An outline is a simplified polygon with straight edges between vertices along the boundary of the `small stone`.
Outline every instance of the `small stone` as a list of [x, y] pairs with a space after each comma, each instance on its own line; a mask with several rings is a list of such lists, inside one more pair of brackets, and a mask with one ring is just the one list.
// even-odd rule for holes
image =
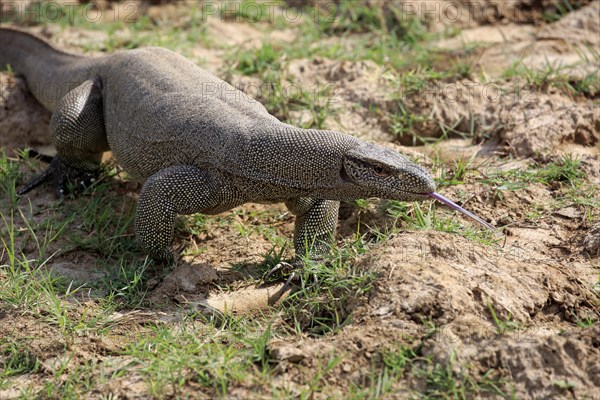
[[564, 218], [571, 219], [576, 219], [580, 217], [580, 213], [578, 209], [575, 207], [568, 207], [557, 210], [554, 214]]
[[392, 309], [390, 307], [386, 306], [385, 306], [378, 309], [374, 312], [374, 315], [379, 316], [383, 316], [388, 315], [392, 313]]
[[600, 224], [595, 224], [590, 231], [583, 237], [583, 246], [585, 250], [590, 256], [595, 257], [600, 256]]
[[299, 349], [295, 347], [289, 346], [281, 346], [271, 349], [270, 354], [272, 359], [278, 361], [288, 361], [292, 363], [297, 363], [301, 361], [306, 357], [304, 353]]

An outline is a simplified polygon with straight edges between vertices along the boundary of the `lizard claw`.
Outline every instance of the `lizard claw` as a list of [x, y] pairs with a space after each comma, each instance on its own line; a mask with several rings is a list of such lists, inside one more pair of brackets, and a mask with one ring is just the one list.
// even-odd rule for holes
[[297, 262], [292, 261], [291, 263], [287, 262], [280, 262], [276, 265], [264, 276], [263, 280], [268, 282], [281, 280], [287, 278], [283, 286], [275, 294], [270, 297], [269, 302], [270, 306], [276, 304], [287, 291], [293, 292], [301, 281], [302, 276], [300, 272], [302, 265]]
[[269, 304], [272, 305], [276, 303], [285, 293], [289, 291], [293, 293], [306, 285], [318, 285], [318, 277], [316, 273], [311, 274], [308, 278], [308, 282], [304, 277], [303, 271], [304, 263], [297, 259], [291, 262], [280, 262], [264, 275], [263, 280], [268, 282], [286, 279], [284, 284], [269, 300]]
[[64, 164], [58, 157], [54, 157], [45, 171], [33, 179], [18, 191], [16, 195], [21, 196], [27, 193], [41, 185], [47, 181], [53, 179], [56, 198], [63, 199], [66, 194], [72, 192], [77, 192], [82, 191], [93, 185], [97, 180], [99, 175], [97, 171], [83, 171], [72, 168]]
[[282, 294], [286, 292], [291, 286], [292, 282], [296, 280], [294, 279], [297, 279], [297, 276], [296, 272], [292, 272], [286, 281], [284, 285], [281, 290]]
[[293, 272], [298, 268], [291, 263], [285, 262], [280, 262], [272, 268], [264, 277], [263, 280], [268, 280], [270, 278], [275, 276], [275, 281], [289, 275], [290, 276], [297, 275]]
[[274, 294], [270, 297], [268, 301], [269, 305], [275, 305], [282, 297], [289, 289], [290, 292], [294, 290], [294, 286], [292, 283], [296, 278], [297, 280], [297, 276], [296, 272], [292, 272], [281, 289], [280, 289]]

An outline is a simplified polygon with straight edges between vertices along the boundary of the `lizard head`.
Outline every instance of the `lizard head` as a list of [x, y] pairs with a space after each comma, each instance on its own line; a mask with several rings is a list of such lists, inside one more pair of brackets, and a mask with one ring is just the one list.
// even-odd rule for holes
[[344, 157], [341, 173], [342, 179], [351, 184], [362, 197], [376, 197], [406, 201], [423, 200], [429, 198], [431, 193], [435, 192], [435, 184], [432, 178], [424, 168], [412, 162], [395, 151], [371, 144], [362, 143], [358, 146], [347, 152]]

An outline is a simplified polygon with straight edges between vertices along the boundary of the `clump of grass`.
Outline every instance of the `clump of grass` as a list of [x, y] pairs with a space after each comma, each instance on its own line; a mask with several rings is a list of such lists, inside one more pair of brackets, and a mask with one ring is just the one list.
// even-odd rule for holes
[[571, 155], [566, 155], [544, 166], [539, 165], [540, 169], [534, 173], [534, 179], [549, 186], [555, 183], [562, 183], [571, 186], [579, 186], [582, 182], [585, 176], [585, 173], [582, 168], [581, 161]]
[[407, 137], [411, 138], [412, 145], [415, 146], [428, 140], [421, 136], [416, 128], [428, 120], [428, 117], [413, 112], [407, 108], [400, 102], [398, 104], [398, 110], [394, 113], [390, 115], [390, 127], [391, 133], [397, 137], [402, 142], [406, 142], [405, 138]]
[[569, 13], [574, 11], [578, 9], [582, 6], [582, 2], [575, 0], [560, 0], [558, 1], [554, 1], [549, 9], [545, 9], [542, 15], [542, 19], [546, 22], [551, 23], [557, 21]]
[[[369, 378], [369, 389], [352, 388], [352, 392], [357, 389], [354, 398], [382, 398], [396, 389], [395, 384], [408, 379], [423, 381], [418, 393], [418, 398], [441, 398], [464, 399], [477, 397], [483, 394], [493, 394], [502, 398], [512, 398], [503, 389], [506, 383], [502, 378], [492, 376], [493, 371], [491, 370], [479, 377], [469, 370], [468, 366], [459, 364], [455, 353], [451, 353], [449, 360], [443, 364], [436, 361], [431, 357], [423, 354], [423, 341], [411, 346], [402, 343], [395, 348], [382, 350], [374, 361]], [[435, 334], [435, 329], [428, 333]]]
[[474, 226], [468, 225], [466, 226], [457, 221], [457, 218], [463, 218], [459, 215], [452, 217], [440, 216], [436, 208], [435, 202], [417, 203], [408, 203], [397, 201], [390, 201], [387, 208], [388, 214], [395, 219], [396, 224], [401, 223], [403, 228], [411, 230], [433, 230], [461, 235], [466, 238], [487, 245], [494, 245], [499, 243], [500, 239], [494, 235], [494, 232], [487, 230], [481, 230]]
[[107, 271], [109, 272], [104, 278], [103, 285], [108, 291], [106, 300], [107, 304], [111, 304], [117, 309], [133, 309], [140, 308], [144, 303], [148, 289], [147, 282], [149, 278], [149, 274], [147, 271], [150, 261], [147, 259], [140, 263], [130, 263], [125, 260], [120, 259], [117, 268]]
[[317, 10], [320, 14], [317, 19], [319, 23], [319, 27], [321, 31], [327, 34], [334, 34], [354, 32], [355, 33], [362, 33], [372, 31], [378, 31], [386, 28], [386, 22], [382, 11], [376, 8], [370, 7], [365, 3], [360, 1], [354, 1], [342, 0], [338, 5], [327, 7], [323, 7]]
[[262, 74], [269, 70], [279, 71], [281, 67], [280, 59], [281, 53], [278, 49], [274, 48], [270, 43], [265, 43], [260, 48], [254, 49], [245, 49], [238, 51], [236, 55], [237, 61], [236, 69], [244, 75], [253, 75], [258, 73]]
[[599, 318], [595, 318], [588, 317], [584, 318], [577, 318], [575, 322], [578, 327], [583, 328], [588, 328], [597, 324], [600, 320]]
[[393, 36], [398, 40], [412, 44], [425, 40], [430, 35], [424, 23], [419, 19], [402, 12], [400, 8], [392, 4], [388, 4], [385, 9], [370, 6], [366, 1], [346, 0], [341, 0], [336, 6], [322, 7], [316, 10], [317, 15], [315, 19], [321, 32], [330, 35], [353, 33], [382, 32]]
[[[584, 77], [580, 79], [574, 79], [570, 76], [569, 72], [583, 63], [590, 63], [589, 57], [586, 52], [580, 51], [581, 61], [570, 65], [565, 65], [559, 62], [552, 62], [547, 59], [545, 64], [540, 68], [530, 67], [526, 65], [521, 61], [514, 62], [508, 69], [504, 71], [503, 77], [507, 79], [515, 78], [524, 79], [528, 85], [544, 89], [551, 87], [572, 94], [593, 97], [597, 94], [600, 89], [600, 79], [598, 73], [598, 68], [596, 68]], [[597, 50], [590, 49], [596, 62], [600, 59]]]
[[468, 175], [477, 169], [475, 162], [477, 151], [474, 151], [469, 158], [461, 157], [452, 161], [449, 167], [437, 157], [434, 164], [434, 171], [437, 176], [435, 179], [437, 188], [442, 187], [460, 185], [465, 183]]
[[306, 259], [304, 267], [301, 272], [299, 288], [286, 298], [284, 307], [285, 319], [295, 333], [306, 333], [317, 336], [337, 331], [348, 323], [350, 316], [348, 305], [371, 291], [376, 280], [376, 275], [372, 272], [355, 265], [350, 261], [358, 254], [364, 253], [367, 249], [362, 238], [357, 238], [354, 242], [331, 250], [332, 254], [325, 260], [317, 261]]
[[514, 331], [519, 329], [520, 324], [512, 319], [512, 313], [509, 312], [506, 319], [501, 319], [497, 314], [492, 304], [488, 303], [487, 307], [491, 317], [493, 321], [496, 326], [496, 330], [497, 334], [502, 335], [508, 332]]
[[227, 397], [231, 385], [256, 379], [260, 382], [266, 375], [269, 369], [267, 347], [271, 334], [269, 328], [263, 329], [249, 322], [228, 316], [227, 329], [219, 328], [210, 325], [199, 326], [193, 323], [183, 322], [177, 326], [156, 326], [125, 349], [124, 354], [133, 357], [148, 386], [149, 395], [160, 398], [166, 395], [185, 396], [184, 388], [188, 383], [201, 388], [203, 392], [212, 394], [222, 398]]
[[571, 155], [566, 155], [544, 164], [539, 162], [524, 170], [514, 169], [487, 174], [480, 182], [492, 185], [498, 190], [516, 190], [524, 188], [530, 183], [540, 183], [552, 187], [556, 185], [564, 185], [570, 187], [578, 187], [583, 183], [585, 176], [585, 172], [582, 167], [581, 161]]
[[69, 240], [73, 249], [76, 248], [95, 252], [100, 257], [107, 259], [112, 257], [116, 258], [140, 250], [135, 240], [133, 232], [133, 222], [135, 218], [135, 208], [131, 202], [122, 197], [103, 195], [113, 183], [102, 183], [83, 198], [77, 200], [78, 207], [74, 207], [78, 230], [69, 235]]
[[356, 392], [354, 398], [382, 398], [394, 389], [394, 384], [408, 375], [415, 361], [419, 359], [418, 351], [409, 346], [402, 344], [398, 348], [390, 349], [384, 349], [379, 355], [379, 360], [375, 359], [372, 364], [370, 373], [368, 378], [369, 382], [368, 388], [360, 387], [357, 385], [352, 387], [351, 390]]
[[429, 398], [441, 398], [464, 399], [478, 397], [485, 393], [489, 394], [493, 394], [502, 398], [510, 399], [512, 397], [502, 389], [505, 383], [501, 378], [492, 378], [493, 369], [489, 371], [479, 378], [469, 371], [468, 367], [461, 365], [457, 365], [456, 353], [452, 352], [449, 360], [445, 365], [433, 362], [431, 359], [427, 358], [423, 366], [417, 367], [414, 373], [417, 377], [425, 378], [427, 385], [423, 394]]
[[10, 209], [15, 210], [18, 198], [16, 187], [22, 175], [20, 171], [18, 162], [14, 159], [8, 157], [5, 150], [1, 148], [0, 153], [0, 194], [10, 203]]
[[355, 267], [343, 266], [334, 266], [315, 263], [304, 268], [300, 289], [288, 297], [285, 302], [285, 309], [286, 319], [296, 333], [306, 333], [317, 336], [338, 331], [349, 322], [350, 315], [347, 307], [350, 302], [372, 290], [376, 275], [367, 271], [362, 271]]
[[13, 338], [7, 337], [0, 339], [0, 389], [8, 389], [10, 382], [8, 378], [28, 373], [35, 373], [40, 367], [40, 363], [37, 357], [30, 352], [27, 345], [22, 341], [18, 341]]

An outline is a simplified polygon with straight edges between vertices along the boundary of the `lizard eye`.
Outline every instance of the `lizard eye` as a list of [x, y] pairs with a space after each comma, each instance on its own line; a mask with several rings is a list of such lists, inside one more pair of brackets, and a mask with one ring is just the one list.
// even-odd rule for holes
[[380, 166], [376, 166], [373, 168], [375, 173], [378, 175], [384, 175], [384, 168]]

